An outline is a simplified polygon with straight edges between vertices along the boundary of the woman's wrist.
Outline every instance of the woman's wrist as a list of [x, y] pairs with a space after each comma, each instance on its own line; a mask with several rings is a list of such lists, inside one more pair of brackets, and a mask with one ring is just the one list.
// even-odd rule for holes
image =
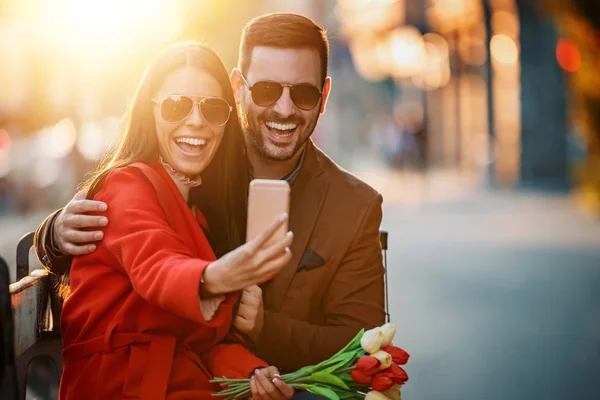
[[228, 293], [228, 291], [224, 283], [226, 280], [223, 275], [222, 270], [217, 263], [210, 263], [204, 270], [202, 276], [200, 288], [200, 293], [201, 297], [208, 297]]

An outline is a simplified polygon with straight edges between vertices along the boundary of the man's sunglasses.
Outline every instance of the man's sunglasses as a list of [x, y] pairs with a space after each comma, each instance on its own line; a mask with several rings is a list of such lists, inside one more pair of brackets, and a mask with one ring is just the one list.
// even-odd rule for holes
[[178, 123], [184, 120], [191, 114], [194, 107], [198, 106], [201, 114], [208, 123], [215, 126], [222, 126], [226, 124], [231, 114], [232, 108], [224, 99], [216, 97], [206, 97], [196, 101], [190, 97], [183, 95], [170, 95], [159, 101], [152, 98], [153, 102], [159, 106], [163, 120], [169, 123]]
[[306, 111], [312, 110], [319, 102], [321, 98], [322, 92], [316, 87], [310, 84], [304, 83], [293, 85], [288, 85], [270, 81], [259, 81], [250, 86], [243, 74], [239, 72], [244, 82], [248, 87], [251, 93], [253, 101], [256, 105], [263, 107], [267, 107], [276, 103], [282, 95], [284, 87], [290, 87], [290, 97], [295, 106], [300, 109]]

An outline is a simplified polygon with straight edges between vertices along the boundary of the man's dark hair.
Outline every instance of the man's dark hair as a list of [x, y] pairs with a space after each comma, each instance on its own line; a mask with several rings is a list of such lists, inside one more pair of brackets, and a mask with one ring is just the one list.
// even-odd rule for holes
[[238, 67], [244, 76], [247, 76], [253, 49], [258, 46], [281, 48], [309, 48], [318, 50], [321, 60], [322, 83], [327, 76], [329, 51], [329, 44], [325, 30], [309, 18], [298, 14], [290, 13], [273, 13], [258, 17], [250, 21], [243, 29], [240, 46]]

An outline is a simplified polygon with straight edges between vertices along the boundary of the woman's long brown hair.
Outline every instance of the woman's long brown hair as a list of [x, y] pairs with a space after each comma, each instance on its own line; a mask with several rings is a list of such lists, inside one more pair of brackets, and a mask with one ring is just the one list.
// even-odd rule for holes
[[202, 185], [191, 190], [190, 199], [197, 204], [206, 217], [209, 225], [208, 237], [215, 253], [218, 257], [239, 246], [244, 242], [246, 216], [245, 209], [249, 176], [243, 136], [240, 131], [233, 93], [226, 68], [215, 52], [207, 46], [194, 42], [177, 43], [161, 52], [152, 61], [145, 72], [125, 117], [125, 127], [115, 146], [102, 157], [96, 169], [80, 187], [87, 192], [87, 199], [93, 199], [107, 175], [113, 170], [137, 162], [146, 162], [157, 160], [159, 155], [156, 129], [153, 113], [154, 102], [150, 101], [169, 73], [180, 67], [192, 67], [206, 71], [214, 77], [220, 85], [225, 99], [234, 108], [226, 126], [223, 139], [211, 163], [202, 173]]

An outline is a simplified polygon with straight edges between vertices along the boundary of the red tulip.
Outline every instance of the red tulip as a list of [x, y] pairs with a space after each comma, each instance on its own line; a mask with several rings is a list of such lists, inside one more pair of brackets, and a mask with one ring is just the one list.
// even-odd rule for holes
[[352, 369], [354, 370], [351, 370], [350, 374], [353, 380], [358, 383], [361, 383], [370, 384], [374, 377], [366, 375], [357, 369]]
[[405, 370], [396, 364], [392, 364], [389, 368], [385, 370], [385, 372], [389, 372], [392, 376], [395, 383], [398, 384], [403, 384], [408, 381], [408, 376]]
[[378, 366], [376, 367], [375, 367], [365, 371], [363, 371], [361, 372], [365, 375], [372, 376], [379, 372], [380, 371], [380, 367]]
[[362, 372], [364, 372], [370, 370], [374, 368], [378, 368], [380, 364], [380, 361], [376, 358], [372, 356], [361, 356], [356, 363], [356, 368]]
[[410, 356], [407, 352], [400, 348], [395, 346], [386, 346], [383, 350], [391, 355], [392, 357], [393, 362], [399, 365], [403, 365], [406, 364]]
[[375, 376], [371, 382], [371, 386], [374, 390], [382, 392], [388, 389], [394, 385], [394, 381], [392, 377], [385, 373], [381, 373], [376, 375]]

